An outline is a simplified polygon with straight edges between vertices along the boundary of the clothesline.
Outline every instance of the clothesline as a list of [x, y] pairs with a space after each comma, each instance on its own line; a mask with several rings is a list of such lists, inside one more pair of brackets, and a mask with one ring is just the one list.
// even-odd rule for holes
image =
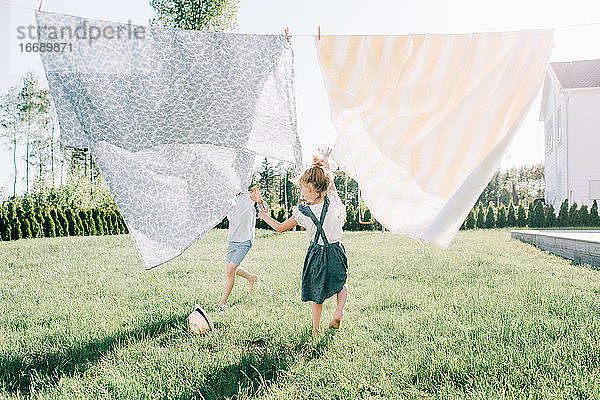
[[[548, 27], [548, 29], [554, 29], [556, 30], [577, 28], [591, 26], [600, 26], [600, 22], [592, 22], [594, 23], [576, 24], [564, 25], [553, 27]], [[5, 2], [1, 1], [0, 0], [0, 4], [12, 7], [18, 8], [35, 11], [38, 10], [37, 8], [27, 7]], [[289, 36], [292, 37], [314, 37], [318, 35], [314, 33], [290, 33]], [[544, 28], [530, 28], [533, 29], [546, 29]], [[327, 36], [328, 35], [320, 34], [323, 36]], [[242, 32], [235, 32], [238, 33], [244, 33]]]

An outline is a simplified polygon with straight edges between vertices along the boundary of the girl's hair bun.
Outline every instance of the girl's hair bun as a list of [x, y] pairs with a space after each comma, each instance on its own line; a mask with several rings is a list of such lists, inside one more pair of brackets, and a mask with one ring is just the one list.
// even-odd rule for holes
[[325, 161], [321, 158], [317, 156], [313, 156], [313, 166], [324, 167], [325, 165]]

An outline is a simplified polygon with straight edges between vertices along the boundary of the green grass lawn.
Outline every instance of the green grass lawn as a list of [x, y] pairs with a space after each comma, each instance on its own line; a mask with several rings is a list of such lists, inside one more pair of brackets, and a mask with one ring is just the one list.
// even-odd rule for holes
[[[242, 265], [261, 277], [252, 296], [247, 294], [247, 281], [237, 280], [227, 312], [217, 313], [215, 307], [222, 292], [227, 231], [214, 230], [178, 258], [149, 272], [144, 270], [129, 236], [35, 239], [0, 243], [0, 397], [65, 398], [239, 399], [474, 398], [600, 398], [600, 272], [554, 256], [512, 239], [508, 230], [460, 231], [446, 252], [386, 232], [346, 232], [343, 239], [349, 257], [349, 299], [341, 329], [334, 333], [325, 329], [334, 310], [334, 298], [325, 303], [322, 336], [312, 340], [310, 333], [310, 304], [300, 302], [300, 276], [307, 240], [304, 232], [277, 233], [258, 230], [255, 244]], [[192, 336], [184, 325], [195, 301], [209, 311], [217, 328], [207, 337]]]

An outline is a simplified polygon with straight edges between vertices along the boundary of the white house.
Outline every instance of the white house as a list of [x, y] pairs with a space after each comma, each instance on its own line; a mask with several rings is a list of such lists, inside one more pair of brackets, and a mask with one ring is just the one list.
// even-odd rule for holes
[[545, 200], [547, 204], [552, 204], [557, 213], [562, 202], [567, 198], [570, 205], [576, 202], [579, 206], [586, 204], [589, 208], [595, 198], [600, 204], [600, 60], [579, 61], [550, 63], [546, 75], [543, 90], [540, 117], [540, 121], [544, 121], [545, 147]]

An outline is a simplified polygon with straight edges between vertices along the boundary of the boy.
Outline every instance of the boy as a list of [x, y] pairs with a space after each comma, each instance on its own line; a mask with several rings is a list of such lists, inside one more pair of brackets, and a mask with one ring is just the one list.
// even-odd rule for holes
[[258, 203], [262, 203], [259, 192], [256, 189], [251, 193], [245, 190], [235, 195], [237, 202], [234, 208], [228, 215], [229, 224], [228, 239], [228, 246], [226, 262], [226, 269], [227, 273], [224, 293], [219, 303], [219, 309], [224, 311], [229, 296], [235, 283], [236, 274], [249, 280], [249, 293], [253, 292], [254, 284], [258, 280], [258, 276], [250, 273], [240, 266], [241, 263], [253, 244], [255, 231], [256, 217], [258, 213]]

